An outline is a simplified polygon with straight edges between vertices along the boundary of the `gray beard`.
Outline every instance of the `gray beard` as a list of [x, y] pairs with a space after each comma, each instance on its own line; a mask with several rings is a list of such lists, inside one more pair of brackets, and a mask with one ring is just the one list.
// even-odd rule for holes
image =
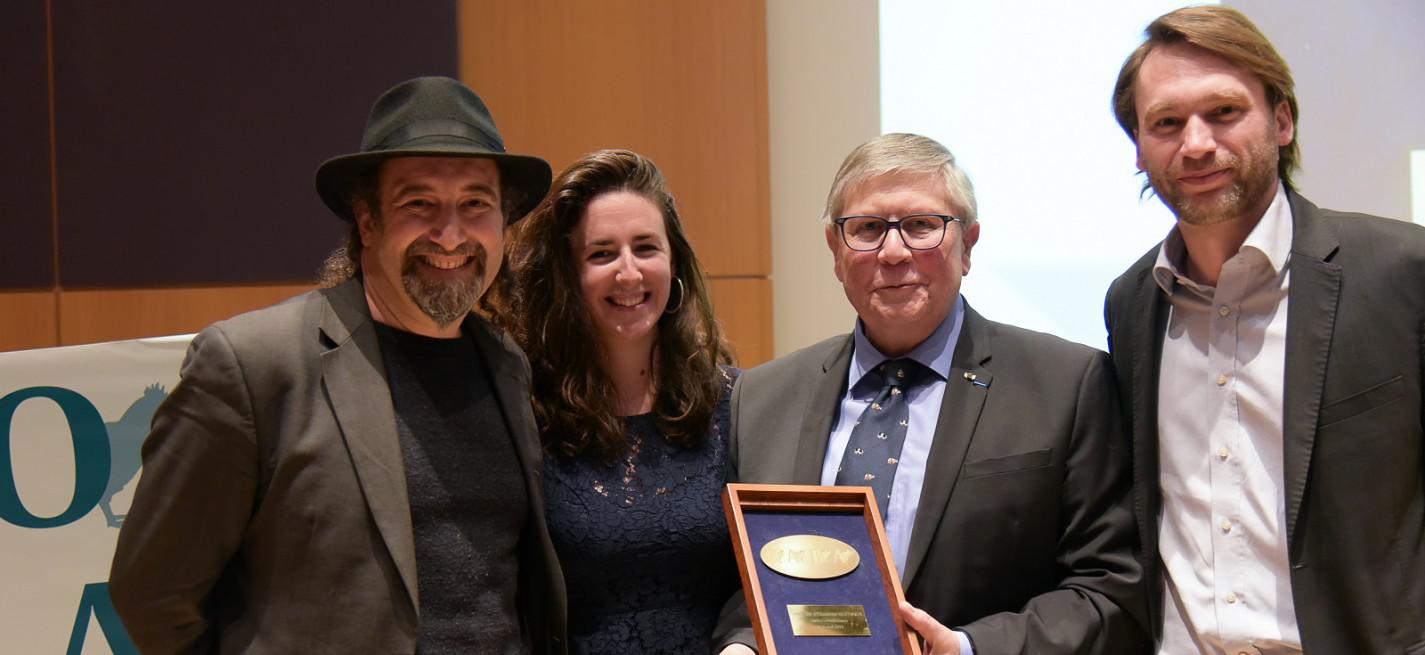
[[402, 283], [408, 294], [419, 308], [442, 328], [462, 320], [474, 307], [484, 289], [486, 254], [483, 247], [478, 244], [473, 246], [474, 261], [469, 274], [451, 282], [428, 280], [421, 275], [417, 258], [418, 252], [414, 244], [406, 251], [402, 271]]
[[1181, 222], [1191, 225], [1210, 225], [1226, 221], [1245, 212], [1248, 204], [1244, 200], [1247, 196], [1242, 182], [1236, 182], [1230, 187], [1220, 192], [1213, 198], [1195, 199], [1167, 196], [1160, 193]]

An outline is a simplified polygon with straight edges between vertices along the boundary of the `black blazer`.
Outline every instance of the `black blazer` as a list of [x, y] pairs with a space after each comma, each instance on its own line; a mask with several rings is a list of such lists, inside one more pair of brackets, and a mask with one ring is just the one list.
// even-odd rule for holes
[[[1128, 500], [1129, 474], [1121, 417], [1107, 354], [1051, 336], [988, 321], [967, 306], [940, 412], [902, 578], [908, 600], [947, 625], [965, 630], [981, 655], [1009, 653], [1126, 653], [1147, 647], [1146, 615]], [[741, 482], [819, 484], [831, 426], [846, 388], [853, 339], [844, 334], [743, 373], [733, 392], [729, 479]], [[719, 626], [719, 642], [754, 643], [743, 614], [730, 610]], [[970, 383], [963, 375], [968, 372], [986, 387]]]
[[[373, 324], [360, 281], [353, 280], [210, 326], [193, 340], [178, 384], [157, 413], [143, 449], [143, 474], [118, 540], [110, 582], [114, 604], [139, 650], [146, 653], [207, 652], [278, 653], [319, 652], [414, 653], [419, 635], [419, 605], [415, 552], [404, 470], [390, 394]], [[542, 497], [542, 456], [529, 399], [529, 366], [510, 340], [473, 314], [462, 328], [474, 337], [485, 359], [522, 468], [529, 510], [520, 544], [518, 613], [535, 653], [565, 653], [565, 595], [562, 577], [545, 525]]]
[[[1425, 368], [1425, 229], [1405, 222], [1320, 209], [1290, 191], [1294, 233], [1289, 263], [1288, 317], [1283, 409], [1285, 506], [1292, 594], [1306, 653], [1425, 653], [1425, 434], [1421, 376]], [[1158, 248], [1152, 249], [1111, 285], [1104, 310], [1120, 391], [1131, 418], [1135, 514], [1144, 549], [1154, 635], [1161, 636], [1163, 597], [1157, 526], [1161, 505], [1158, 464], [1157, 401], [1160, 358], [1169, 304], [1151, 275]]]

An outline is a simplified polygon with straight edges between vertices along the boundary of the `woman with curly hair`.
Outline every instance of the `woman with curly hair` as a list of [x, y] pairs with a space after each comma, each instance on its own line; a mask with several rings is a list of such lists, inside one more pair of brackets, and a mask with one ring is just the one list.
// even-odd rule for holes
[[570, 653], [707, 653], [719, 608], [738, 587], [720, 496], [726, 478], [724, 465], [729, 417], [728, 399], [735, 372], [715, 319], [706, 285], [662, 175], [649, 159], [627, 150], [603, 150], [587, 155], [560, 173], [547, 197], [532, 214], [516, 226], [508, 247], [509, 276], [497, 284], [490, 306], [529, 356], [532, 372], [533, 405], [546, 449], [544, 484], [547, 520], [567, 580]]

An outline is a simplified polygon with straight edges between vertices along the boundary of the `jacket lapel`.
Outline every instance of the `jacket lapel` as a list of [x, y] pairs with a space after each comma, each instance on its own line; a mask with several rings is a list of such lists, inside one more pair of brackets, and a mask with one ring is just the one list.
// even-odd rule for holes
[[817, 379], [811, 382], [814, 386], [803, 418], [792, 483], [819, 485], [833, 420], [839, 413], [839, 404], [846, 391], [854, 339], [852, 335], [847, 335], [844, 343], [833, 351], [823, 363]]
[[544, 464], [536, 425], [531, 409], [528, 389], [530, 385], [525, 367], [516, 354], [513, 345], [504, 345], [492, 326], [484, 319], [472, 314], [463, 327], [465, 333], [473, 336], [489, 369], [491, 380], [498, 403], [503, 413], [525, 476], [531, 499], [542, 496], [538, 476]]
[[[906, 570], [901, 574], [905, 589], [911, 587], [945, 513], [986, 399], [992, 388], [993, 375], [986, 367], [991, 357], [991, 346], [987, 321], [966, 304], [965, 314], [946, 383], [933, 441], [926, 464], [920, 499], [908, 548]], [[967, 374], [975, 376], [973, 384]]]
[[[1152, 274], [1155, 259], [1149, 257], [1145, 267], [1138, 270], [1127, 306], [1115, 308], [1120, 314], [1118, 323], [1125, 326], [1126, 343], [1113, 346], [1123, 350], [1131, 359], [1128, 372], [1119, 371], [1129, 377], [1132, 393], [1129, 399], [1131, 420], [1134, 514], [1142, 544], [1145, 578], [1149, 585], [1149, 604], [1153, 625], [1159, 625], [1162, 611], [1158, 569], [1158, 517], [1161, 510], [1161, 499], [1157, 407], [1162, 348], [1170, 312], [1168, 301]], [[1132, 319], [1132, 314], [1146, 310], [1147, 316], [1140, 320]], [[1123, 360], [1116, 357], [1115, 362], [1121, 365]]]
[[1341, 267], [1329, 261], [1339, 247], [1337, 239], [1318, 218], [1316, 207], [1295, 193], [1290, 193], [1294, 230], [1292, 253], [1288, 268], [1290, 272], [1283, 409], [1284, 471], [1287, 531], [1292, 562], [1298, 561], [1298, 540], [1294, 538], [1297, 519], [1308, 480], [1342, 280]]
[[1126, 311], [1147, 310], [1147, 320], [1132, 321], [1128, 336], [1127, 352], [1142, 355], [1132, 358], [1130, 374], [1133, 393], [1131, 409], [1135, 479], [1152, 483], [1138, 485], [1135, 493], [1141, 533], [1153, 539], [1153, 548], [1156, 553], [1156, 517], [1160, 508], [1160, 496], [1157, 430], [1157, 408], [1162, 349], [1170, 311], [1166, 296], [1156, 283], [1151, 266], [1138, 274], [1133, 293], [1133, 299]]
[[323, 381], [331, 402], [332, 410], [345, 440], [367, 505], [407, 590], [413, 607], [419, 615], [414, 544], [404, 467], [389, 388], [375, 332], [361, 282], [355, 279], [326, 291], [329, 305], [324, 312], [319, 328], [332, 347], [322, 354]]

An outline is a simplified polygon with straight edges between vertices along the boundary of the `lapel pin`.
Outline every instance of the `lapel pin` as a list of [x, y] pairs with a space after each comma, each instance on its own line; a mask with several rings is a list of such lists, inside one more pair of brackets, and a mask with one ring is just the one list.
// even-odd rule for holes
[[976, 374], [968, 371], [963, 373], [963, 378], [975, 386], [983, 388], [987, 388], [990, 386], [988, 382], [979, 381]]

